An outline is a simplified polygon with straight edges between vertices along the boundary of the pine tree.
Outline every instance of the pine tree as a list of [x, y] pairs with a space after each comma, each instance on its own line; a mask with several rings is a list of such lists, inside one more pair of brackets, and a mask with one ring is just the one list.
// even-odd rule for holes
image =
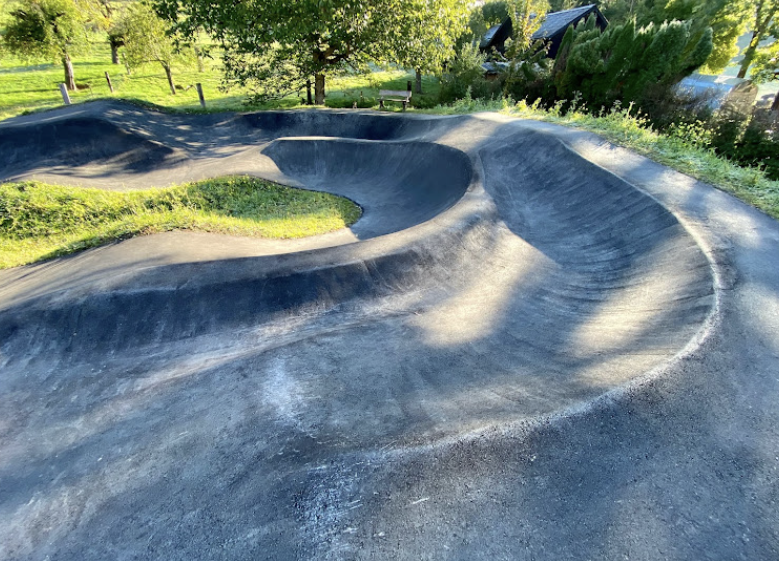
[[586, 103], [592, 107], [608, 107], [618, 100], [623, 102], [640, 101], [648, 89], [657, 86], [669, 88], [704, 63], [712, 51], [712, 34], [710, 29], [698, 35], [693, 34], [691, 22], [675, 21], [658, 26], [651, 24], [638, 30], [631, 20], [628, 24], [612, 26], [604, 32], [597, 29], [588, 29], [589, 24], [570, 31], [564, 42], [566, 46], [561, 51], [565, 60], [556, 61], [554, 76], [555, 84], [559, 98], [572, 99], [578, 92]]

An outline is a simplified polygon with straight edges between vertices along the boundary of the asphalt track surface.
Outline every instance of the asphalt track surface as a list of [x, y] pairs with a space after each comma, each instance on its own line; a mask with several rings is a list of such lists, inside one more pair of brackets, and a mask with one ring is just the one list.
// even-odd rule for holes
[[463, 117], [404, 116], [353, 112], [303, 112], [174, 116], [103, 101], [0, 122], [0, 180], [35, 178], [65, 184], [132, 190], [240, 172], [346, 196], [363, 206], [364, 216], [349, 230], [298, 241], [270, 241], [181, 232], [139, 238], [0, 274], [0, 559], [416, 559], [779, 560], [779, 226], [776, 221], [718, 191], [583, 132], [487, 114]]

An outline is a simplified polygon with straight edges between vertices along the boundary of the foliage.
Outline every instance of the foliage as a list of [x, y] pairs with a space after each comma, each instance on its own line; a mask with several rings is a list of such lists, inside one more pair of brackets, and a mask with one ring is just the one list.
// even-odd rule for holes
[[623, 25], [634, 19], [641, 28], [651, 23], [658, 26], [670, 20], [691, 21], [691, 33], [696, 36], [705, 32], [710, 26], [713, 30], [712, 41], [712, 52], [704, 68], [711, 73], [719, 73], [738, 52], [737, 40], [746, 30], [747, 23], [755, 0], [600, 0], [599, 7], [611, 24]]
[[501, 96], [501, 83], [497, 81], [490, 81], [485, 78], [483, 66], [486, 57], [480, 53], [477, 44], [464, 44], [453, 62], [448, 66], [447, 71], [441, 76], [441, 84], [440, 97], [441, 103], [450, 103], [467, 96], [472, 98], [483, 99]]
[[589, 2], [583, 2], [579, 0], [550, 0], [550, 11], [555, 12], [572, 9], [588, 3]]
[[[173, 25], [175, 29], [190, 37], [200, 29], [204, 30], [225, 50], [224, 64], [228, 77], [243, 83], [251, 83], [258, 67], [253, 64], [254, 57], [271, 65], [279, 61], [288, 61], [297, 71], [288, 78], [294, 87], [308, 77], [314, 76], [316, 104], [324, 104], [326, 76], [350, 66], [358, 67], [372, 60], [399, 60], [408, 54], [409, 38], [420, 32], [418, 27], [442, 22], [457, 13], [455, 0], [300, 0], [292, 3], [287, 0], [266, 0], [262, 2], [236, 2], [229, 0], [157, 0], [157, 8]], [[443, 17], [432, 17], [431, 10], [441, 6], [446, 6]], [[414, 56], [425, 54], [417, 51]]]
[[507, 48], [507, 54], [509, 58], [514, 60], [528, 53], [531, 46], [532, 36], [541, 26], [550, 7], [547, 0], [506, 0], [507, 8], [512, 21], [512, 32], [511, 44]]
[[565, 63], [556, 64], [553, 78], [559, 98], [571, 100], [577, 92], [591, 108], [610, 107], [616, 101], [628, 102], [639, 101], [653, 88], [669, 88], [704, 63], [712, 50], [711, 29], [699, 36], [693, 33], [691, 23], [674, 21], [657, 26], [651, 24], [638, 30], [632, 21], [622, 25], [612, 25], [602, 32], [595, 26], [591, 17], [587, 24], [580, 23], [575, 30], [569, 30], [562, 46], [558, 58], [562, 57]]
[[87, 13], [75, 0], [19, 0], [10, 11], [6, 29], [2, 39], [4, 49], [26, 59], [42, 58], [62, 62], [65, 72], [65, 83], [69, 90], [75, 90], [76, 86], [71, 60], [71, 56], [88, 44], [85, 26]]
[[272, 238], [298, 238], [332, 231], [353, 224], [360, 217], [360, 210], [353, 202], [332, 195], [290, 188], [247, 177], [229, 177], [169, 188], [121, 193], [111, 191], [53, 186], [34, 182], [0, 184], [0, 269], [66, 254], [133, 236], [179, 229], [186, 229]]
[[396, 37], [397, 43], [393, 49], [392, 61], [406, 67], [431, 73], [439, 73], [445, 63], [454, 58], [456, 40], [465, 29], [467, 13], [466, 4], [460, 0], [407, 0], [406, 6], [401, 15], [400, 35]]
[[750, 67], [761, 49], [761, 44], [764, 39], [771, 37], [779, 37], [776, 24], [779, 19], [779, 0], [739, 0], [738, 5], [745, 4], [745, 10], [749, 17], [747, 21], [748, 27], [752, 34], [750, 42], [744, 53], [738, 75], [739, 78], [746, 78]]
[[129, 6], [123, 16], [119, 26], [123, 33], [125, 45], [126, 60], [130, 67], [137, 67], [147, 63], [159, 63], [165, 71], [172, 95], [176, 93], [172, 78], [172, 67], [174, 62], [189, 62], [195, 57], [191, 47], [177, 45], [173, 37], [169, 37], [167, 24], [163, 21], [149, 5], [144, 2], [138, 2]]
[[[754, 57], [752, 65], [752, 73], [751, 77], [754, 82], [759, 84], [777, 80], [779, 80], [779, 41], [774, 41], [773, 43], [758, 50]], [[774, 112], [779, 111], [779, 92], [777, 92], [771, 108]]]
[[705, 65], [709, 71], [719, 73], [738, 52], [737, 41], [746, 30], [747, 18], [753, 0], [655, 0], [644, 3], [637, 17], [642, 25], [653, 23], [658, 26], [667, 21], [677, 20], [690, 22], [692, 36], [698, 36], [708, 29], [712, 28], [712, 52]]
[[779, 139], [776, 139], [773, 131], [774, 119], [770, 112], [762, 111], [757, 111], [750, 117], [724, 110], [707, 122], [704, 126], [707, 130], [712, 131], [711, 147], [717, 154], [743, 166], [756, 167], [762, 169], [768, 178], [779, 181]]
[[480, 41], [489, 29], [500, 24], [509, 17], [508, 7], [506, 0], [489, 0], [483, 4], [474, 6], [471, 10], [468, 21], [467, 28], [457, 41], [456, 47], [458, 52], [462, 49], [464, 45]]

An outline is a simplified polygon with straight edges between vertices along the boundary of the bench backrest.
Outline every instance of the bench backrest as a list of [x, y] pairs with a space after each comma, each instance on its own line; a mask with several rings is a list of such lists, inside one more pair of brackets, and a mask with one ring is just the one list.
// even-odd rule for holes
[[390, 90], [380, 90], [380, 97], [389, 96], [395, 96], [404, 98], [409, 99], [412, 97], [412, 92], [403, 90], [404, 91]]

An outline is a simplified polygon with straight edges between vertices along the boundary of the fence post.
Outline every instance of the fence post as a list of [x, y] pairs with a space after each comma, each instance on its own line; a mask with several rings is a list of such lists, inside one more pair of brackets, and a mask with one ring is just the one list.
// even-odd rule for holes
[[109, 89], [111, 93], [114, 93], [114, 89], [108, 72], [106, 70], [105, 75], [105, 77], [107, 81]]
[[206, 104], [205, 100], [201, 83], [196, 83], [196, 87], [200, 103], [202, 108], [206, 109]]
[[70, 105], [71, 101], [68, 93], [66, 85], [62, 82], [59, 87], [65, 105]]

